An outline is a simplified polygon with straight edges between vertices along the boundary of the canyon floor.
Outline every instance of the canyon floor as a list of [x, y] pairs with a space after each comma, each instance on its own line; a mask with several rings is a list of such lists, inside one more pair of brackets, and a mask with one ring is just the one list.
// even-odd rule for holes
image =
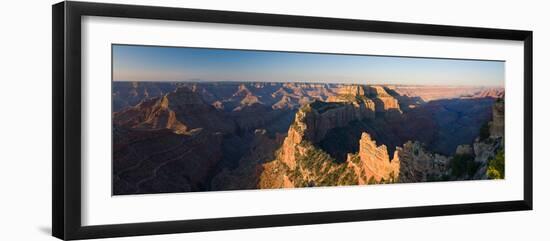
[[113, 195], [182, 192], [379, 184], [439, 181], [493, 179], [504, 178], [504, 88], [491, 87], [419, 86], [335, 84], [313, 83], [274, 83], [202, 82], [193, 83], [171, 82], [113, 82], [113, 174]]

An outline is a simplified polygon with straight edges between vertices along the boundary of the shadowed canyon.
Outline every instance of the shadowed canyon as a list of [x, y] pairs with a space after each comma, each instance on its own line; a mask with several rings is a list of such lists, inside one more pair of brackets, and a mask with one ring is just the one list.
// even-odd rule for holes
[[113, 195], [229, 190], [380, 184], [463, 180], [504, 179], [504, 88], [488, 87], [370, 85], [309, 83], [166, 82], [113, 82], [112, 102], [113, 148]]

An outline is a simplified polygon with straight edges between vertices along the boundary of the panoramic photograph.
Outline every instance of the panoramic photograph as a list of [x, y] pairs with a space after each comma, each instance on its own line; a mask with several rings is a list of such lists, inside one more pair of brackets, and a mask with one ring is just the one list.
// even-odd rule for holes
[[317, 187], [505, 179], [504, 123], [505, 62], [496, 60], [477, 60], [273, 51], [112, 44], [112, 195], [119, 195]]

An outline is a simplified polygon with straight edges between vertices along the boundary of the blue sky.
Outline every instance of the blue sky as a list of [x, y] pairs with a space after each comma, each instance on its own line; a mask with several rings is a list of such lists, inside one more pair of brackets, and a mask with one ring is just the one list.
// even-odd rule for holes
[[113, 45], [113, 81], [243, 81], [266, 82], [306, 82], [341, 83], [385, 84], [440, 85], [504, 86], [504, 62], [496, 61], [462, 60], [423, 58], [391, 57], [379, 56], [303, 53], [262, 51], [150, 46], [149, 46]]

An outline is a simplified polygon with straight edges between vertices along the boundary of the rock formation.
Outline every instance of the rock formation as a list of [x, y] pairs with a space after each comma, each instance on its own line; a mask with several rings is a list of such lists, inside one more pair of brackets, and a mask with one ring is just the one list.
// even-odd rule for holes
[[[396, 182], [420, 182], [451, 179], [451, 161], [454, 155], [476, 157], [495, 153], [494, 150], [487, 150], [477, 153], [481, 144], [474, 144], [474, 148], [468, 144], [455, 146], [456, 151], [449, 156], [431, 152], [427, 150], [425, 145], [418, 141], [409, 141], [400, 146], [395, 146], [392, 158], [386, 145], [377, 143], [369, 132], [363, 132], [358, 142], [359, 148], [357, 153], [349, 152], [345, 161], [340, 163], [316, 144], [323, 141], [329, 131], [349, 126], [353, 122], [366, 120], [371, 125], [377, 125], [375, 112], [381, 114], [386, 120], [390, 112], [402, 114], [398, 101], [381, 87], [349, 86], [338, 90], [338, 95], [330, 96], [326, 102], [314, 102], [303, 107], [297, 112], [295, 120], [289, 129], [287, 136], [278, 152], [274, 161], [264, 164], [264, 172], [260, 178], [260, 187], [265, 188], [270, 188], [300, 186], [314, 186], [321, 185], [325, 180], [321, 177], [330, 176], [335, 172], [347, 178], [334, 180], [334, 185], [341, 185], [348, 182], [360, 184]], [[446, 105], [445, 110], [452, 110], [453, 106]]]
[[493, 137], [504, 137], [504, 102], [501, 98], [493, 105], [492, 112], [492, 120], [489, 124], [490, 131], [490, 135]]
[[474, 154], [473, 150], [471, 146], [467, 144], [465, 144], [457, 146], [455, 154], [458, 155], [472, 155]]
[[133, 106], [145, 100], [161, 96], [173, 91], [177, 88], [177, 83], [164, 83], [142, 82], [126, 82], [118, 81], [113, 84], [112, 97], [113, 107], [113, 111], [117, 112], [129, 107]]
[[114, 113], [113, 122], [116, 125], [124, 126], [132, 128], [148, 128], [152, 129], [167, 128], [180, 133], [197, 128], [204, 128], [214, 132], [218, 131], [226, 133], [232, 132], [236, 126], [234, 122], [225, 120], [223, 113], [221, 113], [214, 107], [205, 103], [198, 94], [186, 87], [179, 87], [175, 91], [161, 97], [145, 100], [133, 107], [128, 108], [120, 112]]
[[376, 141], [372, 139], [368, 133], [364, 132], [361, 137], [358, 155], [348, 154], [348, 162], [353, 162], [354, 157], [358, 156], [360, 163], [358, 163], [359, 169], [364, 171], [364, 175], [369, 178], [366, 180], [360, 180], [360, 183], [365, 182], [372, 178], [377, 182], [384, 180], [391, 180], [397, 178], [400, 172], [400, 160], [397, 152], [395, 153], [393, 158], [390, 159], [386, 145], [377, 146]]
[[346, 103], [314, 102], [305, 106], [298, 111], [295, 122], [294, 121], [296, 131], [303, 132], [303, 135], [309, 142], [316, 143], [323, 139], [326, 133], [331, 129], [344, 126], [353, 121], [359, 120], [370, 119], [374, 119], [374, 103], [367, 99], [361, 99], [354, 102]]
[[487, 139], [481, 140], [478, 138], [473, 145], [473, 149], [475, 154], [475, 162], [480, 163], [480, 167], [473, 178], [480, 179], [487, 179], [487, 169], [489, 165], [489, 161], [494, 158], [499, 151], [504, 151], [504, 103], [503, 99], [499, 99], [493, 106], [492, 111], [492, 119], [489, 123], [489, 136]]
[[177, 120], [175, 112], [168, 108], [169, 101], [166, 95], [161, 97], [157, 97], [142, 102], [121, 112], [115, 113], [113, 119], [114, 125], [124, 126], [137, 129], [164, 129], [162, 128], [170, 129], [178, 133], [185, 133], [189, 128]]
[[449, 166], [450, 158], [446, 156], [435, 153], [432, 153], [426, 150], [424, 146], [419, 141], [408, 141], [401, 147], [397, 147], [395, 154], [399, 159], [401, 164], [399, 178], [399, 182], [405, 183], [416, 182], [421, 182], [428, 181], [428, 177], [433, 176], [437, 177], [447, 173]]
[[[113, 113], [113, 191], [119, 194], [248, 189], [348, 185], [383, 183], [479, 179], [486, 179], [488, 164], [503, 147], [504, 125], [504, 103], [496, 102], [492, 96], [501, 96], [499, 90], [447, 88], [447, 95], [463, 93], [457, 98], [426, 101], [419, 97], [399, 94], [404, 89], [411, 93], [422, 94], [422, 87], [410, 89], [402, 87], [337, 84], [283, 83], [177, 83], [165, 84], [124, 82], [113, 84], [113, 101], [117, 103]], [[475, 164], [475, 175], [453, 176], [453, 168], [460, 157], [470, 157]], [[490, 120], [487, 139], [479, 139], [479, 127]], [[443, 86], [431, 89], [433, 95]]]
[[392, 114], [397, 113], [401, 114], [402, 113], [397, 99], [392, 96], [381, 86], [368, 86], [366, 88], [365, 95], [370, 98], [373, 98], [376, 105], [376, 112], [383, 113], [388, 113]]

